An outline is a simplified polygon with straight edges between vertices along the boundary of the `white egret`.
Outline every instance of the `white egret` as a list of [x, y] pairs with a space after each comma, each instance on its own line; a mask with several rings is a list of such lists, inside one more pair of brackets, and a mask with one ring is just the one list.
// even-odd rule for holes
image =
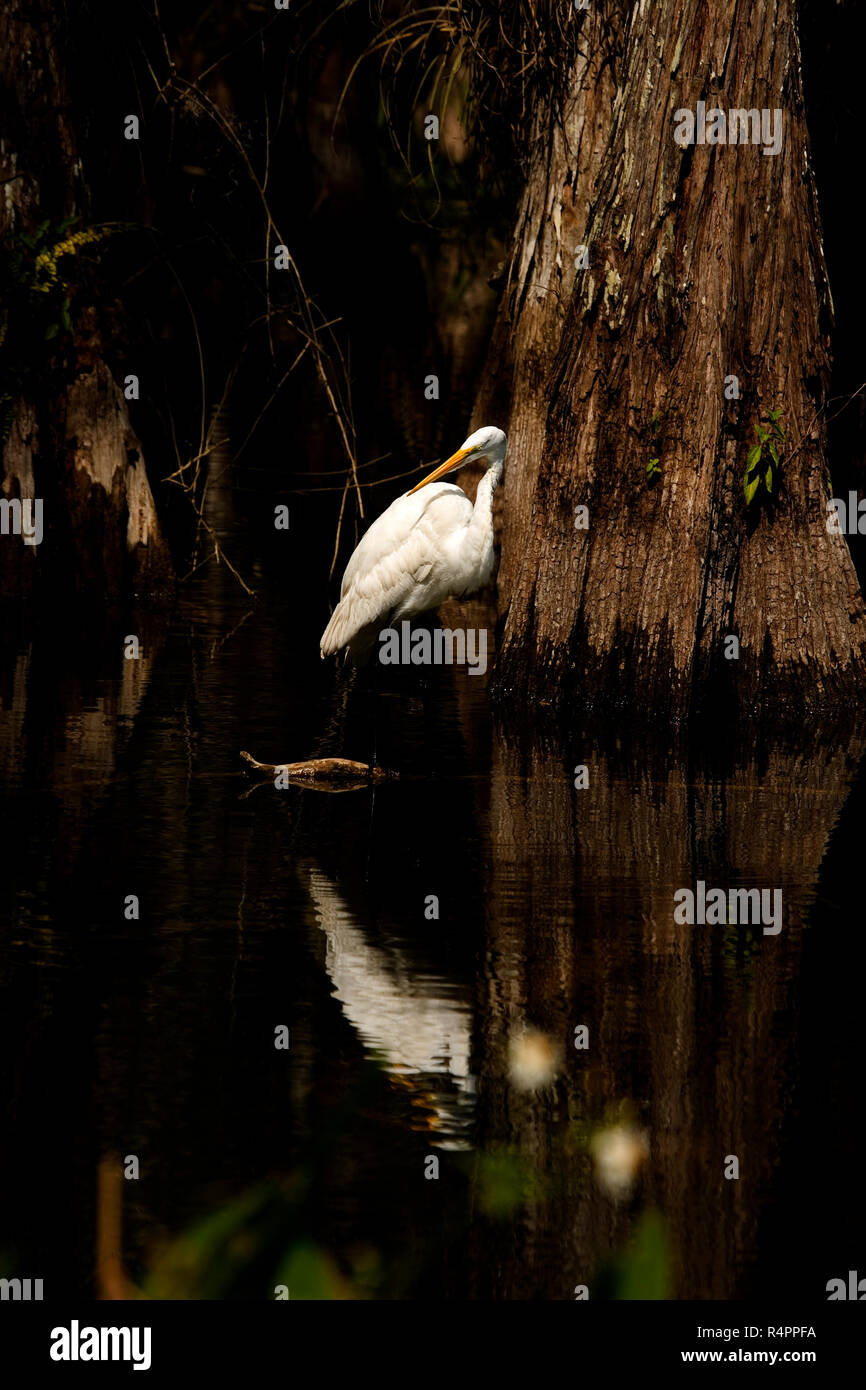
[[[421, 482], [393, 502], [365, 533], [348, 562], [342, 581], [340, 600], [320, 640], [322, 658], [347, 648], [358, 663], [366, 660], [381, 628], [436, 608], [448, 598], [467, 596], [488, 584], [494, 568], [493, 492], [501, 478], [506, 450], [506, 434], [496, 427], [482, 427], [467, 438], [461, 447]], [[437, 481], [467, 463], [484, 459], [488, 466], [479, 482], [474, 506], [459, 486]]]

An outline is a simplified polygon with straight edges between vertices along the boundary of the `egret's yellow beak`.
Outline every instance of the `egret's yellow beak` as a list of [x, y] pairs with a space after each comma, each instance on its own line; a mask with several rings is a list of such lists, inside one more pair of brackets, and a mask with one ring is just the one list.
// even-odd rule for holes
[[408, 491], [407, 495], [411, 495], [423, 487], [436, 481], [460, 465], [465, 458], [472, 454], [474, 450], [461, 448], [441, 464], [425, 478]]

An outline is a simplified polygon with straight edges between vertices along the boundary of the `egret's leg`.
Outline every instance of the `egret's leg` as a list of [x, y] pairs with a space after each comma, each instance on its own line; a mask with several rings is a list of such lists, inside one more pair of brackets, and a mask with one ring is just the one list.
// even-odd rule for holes
[[377, 766], [377, 730], [379, 695], [379, 662], [376, 655], [373, 661], [373, 670], [371, 674], [371, 696], [372, 704], [371, 708], [372, 730], [372, 749], [371, 770]]

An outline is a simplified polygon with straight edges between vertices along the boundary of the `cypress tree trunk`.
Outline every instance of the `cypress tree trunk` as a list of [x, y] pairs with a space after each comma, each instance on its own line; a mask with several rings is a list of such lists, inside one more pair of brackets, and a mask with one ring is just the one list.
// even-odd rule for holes
[[[490, 361], [500, 363], [506, 334], [514, 354], [499, 593], [502, 628], [496, 690], [552, 702], [575, 697], [683, 712], [696, 694], [797, 711], [849, 698], [864, 674], [866, 614], [844, 536], [828, 533], [824, 416], [832, 313], [806, 129], [794, 0], [772, 0], [758, 11], [727, 1], [707, 8], [697, 0], [630, 5], [620, 37], [610, 14], [585, 21], [584, 57], [573, 71], [569, 152], [556, 129], [537, 143], [513, 259], [521, 292], [504, 296]], [[714, 108], [776, 111], [782, 119], [780, 152], [764, 155], [764, 143], [677, 143], [687, 132], [678, 111], [699, 112]], [[750, 502], [743, 492], [747, 458], [773, 411], [784, 437], [765, 440]], [[586, 246], [586, 267], [574, 269], [574, 241]], [[535, 281], [561, 292], [541, 301], [531, 288]], [[495, 397], [486, 384], [480, 396], [486, 408]], [[611, 108], [608, 73], [617, 83]]]
[[[172, 568], [124, 394], [107, 364], [107, 334], [98, 290], [74, 264], [80, 248], [55, 261], [56, 277], [38, 263], [41, 248], [48, 253], [77, 230], [87, 231], [89, 197], [71, 118], [64, 57], [69, 38], [62, 9], [39, 0], [10, 0], [0, 14], [0, 243], [4, 285], [0, 365], [3, 429], [0, 494], [7, 498], [36, 498], [43, 502], [44, 537], [38, 546], [27, 546], [9, 536], [0, 537], [0, 581], [3, 593], [28, 591], [41, 571], [74, 588], [95, 587], [100, 593], [161, 587], [171, 582]], [[123, 141], [123, 119], [119, 112], [116, 129], [106, 132], [106, 140]], [[67, 274], [75, 277], [64, 311], [61, 307]]]

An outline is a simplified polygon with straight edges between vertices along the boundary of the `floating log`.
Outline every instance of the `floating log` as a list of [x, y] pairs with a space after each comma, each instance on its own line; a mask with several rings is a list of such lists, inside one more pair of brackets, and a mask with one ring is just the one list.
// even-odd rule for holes
[[325, 786], [331, 784], [344, 789], [363, 786], [368, 783], [384, 781], [396, 776], [380, 767], [340, 757], [321, 758], [292, 763], [272, 764], [258, 761], [249, 753], [242, 750], [240, 755], [253, 769], [271, 775], [285, 773], [290, 780], [308, 784]]

